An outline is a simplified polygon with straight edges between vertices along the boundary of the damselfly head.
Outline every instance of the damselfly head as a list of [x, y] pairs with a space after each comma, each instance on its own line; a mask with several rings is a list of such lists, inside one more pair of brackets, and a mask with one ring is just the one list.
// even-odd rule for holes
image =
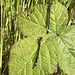
[[40, 38], [39, 40], [40, 44], [41, 42], [43, 38], [44, 37], [38, 37]]

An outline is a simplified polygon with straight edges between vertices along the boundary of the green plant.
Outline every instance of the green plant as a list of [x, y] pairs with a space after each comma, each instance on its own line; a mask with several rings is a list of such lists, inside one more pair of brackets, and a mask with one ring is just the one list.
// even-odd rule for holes
[[[10, 73], [10, 75], [12, 74], [12, 72], [11, 71], [13, 71], [13, 73], [15, 73], [16, 74], [21, 73], [23, 75], [25, 73], [25, 71], [28, 71], [28, 70], [26, 70], [21, 73], [21, 70], [20, 69], [23, 68], [23, 65], [26, 63], [27, 60], [29, 60], [29, 56], [27, 55], [27, 57], [28, 59], [27, 60], [25, 60], [25, 63], [24, 62], [21, 62], [22, 60], [21, 59], [23, 59], [24, 60], [26, 56], [25, 55], [23, 55], [20, 53], [20, 50], [22, 48], [22, 45], [25, 49], [22, 50], [24, 52], [25, 51], [31, 52], [31, 53], [29, 53], [31, 55], [35, 48], [38, 48], [38, 40], [37, 39], [41, 36], [43, 37], [43, 41], [42, 41], [41, 48], [40, 48], [40, 52], [41, 52], [39, 56], [39, 59], [38, 59], [38, 65], [40, 65], [41, 64], [39, 60], [40, 60], [41, 53], [43, 54], [46, 53], [46, 51], [45, 52], [42, 52], [43, 51], [46, 50], [46, 45], [48, 45], [49, 49], [47, 49], [47, 52], [49, 56], [47, 56], [47, 54], [45, 54], [46, 55], [45, 58], [50, 56], [52, 60], [51, 61], [49, 61], [49, 59], [47, 58], [49, 62], [46, 66], [45, 65], [43, 67], [46, 67], [47, 69], [45, 69], [46, 75], [47, 73], [53, 73], [52, 75], [56, 75], [59, 74], [59, 75], [65, 75], [65, 73], [70, 74], [72, 72], [71, 75], [74, 74], [74, 70], [75, 70], [74, 66], [75, 67], [75, 65], [73, 64], [73, 65], [71, 65], [72, 71], [69, 66], [71, 62], [71, 64], [74, 63], [74, 60], [73, 59], [75, 59], [72, 57], [72, 55], [75, 55], [74, 53], [74, 49], [75, 49], [74, 44], [75, 44], [74, 39], [74, 29], [75, 27], [74, 26], [70, 26], [75, 24], [74, 12], [75, 13], [74, 9], [75, 10], [74, 0], [19, 0], [17, 1], [17, 0], [2, 0], [0, 2], [1, 3], [0, 10], [1, 10], [1, 26], [0, 26], [0, 39], [2, 40], [0, 41], [0, 75], [8, 75]], [[48, 3], [51, 3], [53, 1], [53, 5], [51, 9], [51, 15], [50, 16], [51, 19], [50, 19], [51, 24], [50, 24], [50, 33], [49, 34], [46, 34], [48, 28], [48, 19], [47, 19], [48, 14], [47, 14], [47, 5], [48, 5]], [[35, 50], [36, 52], [34, 53], [34, 55], [32, 56], [34, 58], [30, 59], [30, 62], [32, 60], [32, 64], [29, 65], [34, 66], [32, 64], [34, 64], [36, 58], [36, 55], [37, 55], [37, 50]], [[34, 70], [33, 69], [31, 69], [31, 67], [30, 67], [31, 70], [30, 73], [32, 72], [32, 70], [34, 71], [35, 74], [35, 70], [38, 70], [39, 71], [40, 70], [39, 67], [37, 66], [34, 67]], [[18, 62], [19, 67], [18, 66], [19, 70], [17, 70], [17, 66], [16, 65], [17, 63]], [[17, 54], [19, 54], [19, 57], [17, 57], [15, 54], [17, 53]], [[50, 67], [50, 65], [52, 65], [53, 62], [54, 66]], [[15, 71], [13, 71], [14, 70], [13, 67], [15, 68], [16, 71], [16, 73], [15, 73]], [[26, 25], [29, 25], [28, 28], [24, 28], [27, 27]], [[53, 45], [49, 45], [48, 43], [52, 44], [53, 43]], [[54, 57], [55, 62], [53, 61], [53, 57]], [[35, 17], [34, 15], [36, 15], [37, 14], [38, 16]], [[61, 19], [58, 20], [58, 19], [61, 16]], [[69, 47], [70, 46], [70, 48], [67, 49], [66, 47]], [[59, 1], [60, 3], [55, 3]], [[24, 35], [25, 37], [28, 37], [24, 39]], [[57, 48], [57, 51], [56, 51], [55, 47]], [[63, 55], [66, 56], [66, 58], [65, 57], [63, 57]], [[18, 60], [16, 61], [16, 58], [18, 58]], [[57, 59], [59, 59], [59, 62], [57, 61]], [[53, 72], [54, 69], [57, 69]], [[43, 73], [44, 74], [43, 70], [41, 73]], [[64, 41], [64, 45], [62, 41]], [[10, 58], [10, 62], [9, 62], [9, 58]], [[30, 47], [33, 49], [31, 50]], [[44, 61], [45, 63], [47, 63], [47, 61], [46, 62]], [[66, 65], [67, 62], [69, 63]], [[40, 8], [37, 10], [37, 8]], [[39, 13], [39, 11], [42, 13]], [[17, 22], [18, 22], [18, 25], [17, 25]], [[51, 49], [54, 48], [54, 50]], [[14, 50], [17, 52], [14, 52]], [[67, 53], [70, 55], [67, 55]], [[21, 57], [21, 55], [24, 57]], [[60, 60], [63, 59], [63, 61]], [[49, 66], [49, 69], [48, 69], [48, 66]], [[35, 68], [38, 68], [38, 69], [35, 69]], [[58, 8], [57, 10], [55, 9]], [[64, 60], [65, 62], [63, 63]], [[51, 64], [49, 65], [50, 62]], [[57, 6], [56, 4], [58, 4]], [[65, 15], [67, 16], [65, 17]], [[16, 18], [18, 19], [16, 20]], [[67, 28], [65, 26], [67, 26]], [[19, 30], [17, 28], [19, 28]], [[57, 40], [59, 41], [57, 42]], [[17, 41], [19, 41], [18, 43]], [[60, 42], [61, 44], [59, 44]], [[14, 46], [12, 46], [14, 44]], [[59, 46], [58, 48], [57, 46]], [[19, 51], [17, 51], [18, 49]], [[67, 52], [65, 52], [67, 50]], [[48, 51], [50, 51], [50, 53]], [[55, 51], [55, 53], [53, 53]], [[27, 54], [27, 52], [25, 54]], [[53, 54], [52, 56], [51, 54]], [[22, 58], [20, 59], [20, 57]], [[57, 58], [56, 60], [55, 58]], [[20, 63], [18, 61], [20, 61]], [[10, 63], [12, 63], [12, 65]], [[19, 65], [21, 63], [21, 65]], [[63, 64], [63, 66], [61, 64]], [[12, 65], [14, 66], [12, 67]], [[16, 67], [14, 67], [15, 65]], [[64, 68], [66, 66], [66, 68]], [[50, 71], [49, 69], [51, 69]], [[56, 13], [55, 10], [56, 10]], [[68, 12], [67, 12], [68, 9]], [[68, 39], [67, 36], [68, 36]], [[12, 46], [12, 49], [11, 46]], [[60, 54], [57, 54], [60, 53]], [[28, 68], [28, 67], [25, 67]], [[68, 58], [67, 57], [68, 56]], [[52, 61], [52, 63], [51, 62]]]
[[[47, 35], [47, 25], [46, 23], [48, 22], [47, 17], [47, 7], [46, 7], [43, 5], [36, 5], [32, 14], [28, 16], [25, 16], [25, 13], [23, 13], [19, 14], [17, 18], [18, 22], [18, 26], [20, 31], [25, 36], [27, 36], [28, 37], [24, 39], [17, 42], [11, 49], [10, 55], [9, 70], [9, 74], [12, 75], [47, 75], [52, 74], [55, 70], [58, 62], [59, 64], [59, 68], [63, 70], [63, 72], [69, 75], [74, 75], [75, 73], [75, 45], [74, 47], [75, 41], [75, 26], [67, 26], [68, 19], [68, 15], [67, 8], [62, 5], [61, 3], [57, 2], [55, 4], [54, 2], [51, 8], [50, 15], [50, 31]], [[43, 41], [41, 45], [39, 57], [37, 63], [38, 61], [38, 65], [33, 68], [36, 59], [38, 46], [37, 40], [39, 37], [43, 37]]]

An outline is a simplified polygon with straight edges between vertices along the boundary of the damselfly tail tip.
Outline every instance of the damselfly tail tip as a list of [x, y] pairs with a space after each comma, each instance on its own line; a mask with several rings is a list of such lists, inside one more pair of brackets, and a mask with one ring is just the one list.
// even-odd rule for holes
[[47, 32], [48, 34], [49, 32], [49, 28]]
[[37, 63], [35, 63], [35, 66], [37, 66]]

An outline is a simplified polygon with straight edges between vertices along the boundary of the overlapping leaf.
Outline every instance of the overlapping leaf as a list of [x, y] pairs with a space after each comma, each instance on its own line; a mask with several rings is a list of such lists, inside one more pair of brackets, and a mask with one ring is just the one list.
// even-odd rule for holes
[[[48, 19], [47, 14], [47, 7], [41, 6], [43, 5], [37, 5], [39, 6], [35, 6], [34, 12], [29, 16], [27, 17], [26, 18], [24, 14], [26, 13], [23, 13], [18, 16], [19, 21], [18, 19], [18, 22], [19, 28], [21, 32], [25, 35], [35, 35], [37, 37], [43, 36], [42, 37], [48, 36], [47, 31], [48, 26], [47, 23], [48, 25], [47, 21], [48, 23], [47, 17]], [[63, 4], [57, 3], [55, 4], [53, 4], [51, 8], [51, 9], [50, 13], [51, 11], [50, 16], [50, 32], [53, 31], [51, 32], [55, 32], [59, 33], [63, 30], [67, 23], [68, 18], [67, 9], [63, 6], [61, 5]], [[51, 34], [52, 33], [48, 34], [51, 35]]]
[[[37, 5], [37, 6], [35, 6], [35, 8], [34, 8], [34, 12], [29, 16], [28, 17], [25, 17], [25, 13], [23, 13], [18, 16], [18, 26], [20, 31], [23, 33], [23, 35], [25, 35], [25, 36], [31, 36], [34, 35], [35, 37], [40, 37], [41, 36], [41, 37], [48, 37], [50, 34], [47, 34], [47, 25], [46, 25], [46, 19], [47, 19], [47, 8], [45, 6], [42, 6], [42, 5]], [[53, 33], [50, 31], [50, 33]], [[47, 34], [47, 35], [46, 34]], [[51, 34], [52, 35], [52, 34]]]
[[50, 30], [52, 30], [52, 31], [57, 33], [58, 35], [61, 31], [62, 33], [62, 31], [66, 26], [68, 18], [67, 10], [62, 4], [58, 3], [54, 4], [53, 3], [50, 13]]
[[60, 67], [63, 71], [69, 75], [74, 75], [75, 73], [75, 26], [71, 26], [66, 28], [65, 28], [60, 35], [59, 40], [58, 38], [59, 49], [60, 53], [59, 51], [59, 63]]
[[46, 39], [48, 40], [42, 42], [41, 46], [40, 51], [38, 62], [38, 64], [39, 65], [35, 66], [34, 65], [36, 58], [38, 47], [37, 41], [33, 40], [35, 39], [29, 38], [27, 38], [25, 39], [21, 41], [20, 41], [13, 46], [11, 52], [10, 60], [11, 60], [9, 64], [9, 70], [10, 68], [9, 73], [11, 75], [47, 75], [51, 73], [53, 73], [54, 69], [55, 70], [57, 63], [58, 52], [57, 48], [57, 44], [55, 42], [55, 38], [54, 40], [50, 39]]

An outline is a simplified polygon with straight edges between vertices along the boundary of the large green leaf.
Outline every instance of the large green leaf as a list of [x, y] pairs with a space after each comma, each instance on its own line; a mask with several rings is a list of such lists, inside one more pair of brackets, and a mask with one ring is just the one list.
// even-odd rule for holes
[[53, 3], [50, 13], [50, 30], [52, 30], [52, 31], [57, 33], [58, 35], [61, 31], [62, 33], [62, 31], [66, 26], [68, 18], [67, 10], [62, 4], [58, 3], [54, 4]]
[[59, 51], [59, 63], [60, 67], [63, 71], [69, 75], [75, 75], [75, 26], [72, 26], [65, 28], [60, 35], [59, 39], [58, 37]]
[[[34, 12], [29, 16], [25, 17], [25, 13], [20, 14], [18, 17], [18, 22], [19, 30], [26, 36], [32, 36], [33, 35], [37, 37], [41, 37], [39, 36], [45, 37], [49, 35], [50, 34], [46, 35], [47, 33], [47, 28], [46, 27], [48, 26], [46, 26], [47, 12], [47, 8], [41, 5], [37, 5], [36, 7], [35, 5]], [[50, 30], [50, 32], [51, 32], [51, 31]]]
[[[37, 62], [38, 62], [37, 66], [35, 66], [34, 65], [35, 62], [38, 49], [38, 45], [37, 40], [35, 40], [32, 38], [27, 38], [18, 42], [12, 47], [11, 52], [9, 66], [9, 75], [47, 75], [54, 72], [55, 69], [57, 64], [58, 51], [57, 48], [57, 43], [54, 43], [57, 41], [54, 39], [50, 39], [50, 38], [44, 41], [42, 41], [40, 50], [39, 54], [39, 58]], [[32, 67], [34, 66], [34, 68]]]
[[46, 7], [42, 5], [37, 5], [34, 7], [34, 11], [30, 16], [26, 17], [25, 18], [25, 13], [20, 14], [18, 17], [18, 26], [20, 31], [26, 36], [31, 35], [32, 36], [33, 35], [37, 37], [43, 36], [41, 37], [47, 37], [52, 34], [52, 32], [60, 33], [64, 28], [66, 26], [68, 18], [67, 9], [61, 4], [57, 2], [57, 3], [52, 5], [51, 9], [50, 18], [50, 32], [51, 33], [47, 34], [48, 24], [47, 22], [49, 21], [47, 15], [48, 15], [47, 12], [47, 7]]

